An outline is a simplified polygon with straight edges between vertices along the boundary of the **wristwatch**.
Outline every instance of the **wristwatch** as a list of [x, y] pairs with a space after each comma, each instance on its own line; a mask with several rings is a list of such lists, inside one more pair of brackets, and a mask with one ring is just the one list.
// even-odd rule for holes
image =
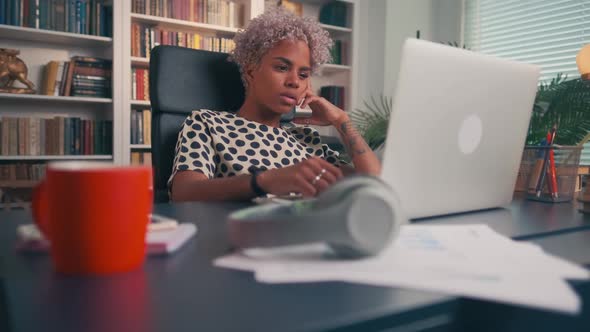
[[251, 177], [250, 186], [253, 192], [255, 193], [257, 197], [266, 196], [267, 194], [259, 185], [257, 181], [257, 177], [259, 173], [263, 172], [264, 171], [254, 166], [252, 166], [247, 170], [251, 173]]

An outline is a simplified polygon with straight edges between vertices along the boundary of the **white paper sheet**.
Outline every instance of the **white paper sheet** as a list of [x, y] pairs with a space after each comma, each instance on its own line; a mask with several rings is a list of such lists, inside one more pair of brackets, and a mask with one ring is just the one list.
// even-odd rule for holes
[[589, 279], [589, 274], [587, 270], [577, 265], [544, 253], [538, 246], [526, 243], [518, 243], [495, 232], [486, 225], [406, 225], [401, 228], [398, 239], [378, 256], [357, 260], [344, 260], [335, 258], [329, 247], [323, 244], [267, 249], [252, 249], [219, 258], [214, 262], [215, 266], [253, 271], [257, 281], [271, 283], [333, 281], [342, 281], [384, 286], [403, 287], [421, 290], [437, 291], [446, 293], [523, 305], [575, 314], [580, 308], [579, 299], [563, 279]]

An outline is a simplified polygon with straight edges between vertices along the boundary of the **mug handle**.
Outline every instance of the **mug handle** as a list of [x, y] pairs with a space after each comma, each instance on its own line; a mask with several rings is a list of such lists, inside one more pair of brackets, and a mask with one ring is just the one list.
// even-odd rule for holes
[[49, 228], [48, 210], [49, 206], [47, 196], [47, 185], [46, 180], [42, 180], [33, 188], [32, 197], [32, 212], [34, 221], [45, 237], [46, 239], [50, 239]]

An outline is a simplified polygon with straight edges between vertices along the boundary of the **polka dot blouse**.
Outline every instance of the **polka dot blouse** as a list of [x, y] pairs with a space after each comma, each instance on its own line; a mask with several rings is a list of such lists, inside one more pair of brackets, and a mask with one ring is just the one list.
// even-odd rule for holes
[[326, 144], [322, 144], [318, 131], [310, 127], [295, 127], [287, 129], [270, 127], [256, 122], [247, 120], [232, 113], [206, 110], [195, 110], [187, 117], [179, 134], [175, 152], [175, 156], [172, 174], [168, 182], [169, 187], [177, 171], [191, 170], [201, 172], [209, 178], [220, 177], [228, 177], [247, 173], [251, 165], [263, 170], [286, 167], [297, 163], [313, 156], [321, 157], [338, 167], [340, 163], [338, 152], [331, 150]]

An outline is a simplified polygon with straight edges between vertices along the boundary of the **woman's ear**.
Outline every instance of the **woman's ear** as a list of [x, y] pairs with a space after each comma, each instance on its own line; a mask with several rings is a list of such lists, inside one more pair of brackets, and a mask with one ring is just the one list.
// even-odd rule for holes
[[251, 85], [254, 79], [254, 76], [255, 66], [251, 65], [247, 67], [244, 72], [245, 74], [244, 76], [249, 87]]

